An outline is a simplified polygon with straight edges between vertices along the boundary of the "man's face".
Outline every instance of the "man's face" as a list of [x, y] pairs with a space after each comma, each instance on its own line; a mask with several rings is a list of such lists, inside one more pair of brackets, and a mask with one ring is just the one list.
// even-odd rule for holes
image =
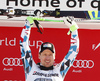
[[55, 55], [56, 54], [52, 53], [53, 52], [48, 49], [46, 49], [40, 54], [39, 55], [40, 62], [43, 66], [48, 67], [49, 67], [53, 65], [55, 57]]

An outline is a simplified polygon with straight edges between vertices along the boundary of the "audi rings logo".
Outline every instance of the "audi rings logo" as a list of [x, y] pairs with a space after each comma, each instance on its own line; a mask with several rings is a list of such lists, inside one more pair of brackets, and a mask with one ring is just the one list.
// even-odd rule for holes
[[22, 61], [22, 59], [20, 58], [7, 58], [7, 57], [2, 60], [3, 65], [8, 66], [23, 66]]
[[75, 60], [73, 64], [73, 67], [76, 68], [93, 68], [94, 64], [95, 63], [91, 60]]

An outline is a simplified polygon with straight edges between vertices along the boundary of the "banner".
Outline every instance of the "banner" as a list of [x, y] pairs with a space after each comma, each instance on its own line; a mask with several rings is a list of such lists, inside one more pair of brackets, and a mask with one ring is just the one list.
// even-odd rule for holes
[[[100, 60], [100, 40], [99, 36], [100, 34], [100, 30], [81, 29], [80, 29], [78, 31], [79, 35], [80, 43], [79, 53], [76, 58], [73, 65], [68, 72], [65, 77], [64, 81], [100, 81], [99, 75], [100, 71], [99, 58]], [[19, 43], [21, 31], [22, 31], [22, 27], [2, 27], [1, 25], [0, 30], [0, 81], [25, 81], [25, 77], [24, 70], [21, 59], [20, 47]], [[56, 51], [56, 56], [55, 63], [59, 63], [64, 57], [67, 53], [69, 49], [70, 45], [70, 34], [69, 36], [67, 35], [68, 29], [62, 28], [44, 28], [44, 30], [43, 34], [40, 34], [37, 30], [36, 28], [32, 28], [30, 37], [30, 41], [29, 44], [32, 52], [33, 58], [37, 64], [38, 61], [39, 63], [38, 55], [38, 51], [40, 46], [42, 42], [50, 42], [54, 44]]]
[[12, 7], [22, 9], [28, 9], [33, 10], [31, 9], [35, 10], [38, 9], [42, 10], [46, 9], [47, 10], [54, 10], [58, 8], [61, 10], [70, 11], [81, 11], [96, 10], [100, 10], [100, 0], [0, 0], [0, 8], [3, 9], [8, 7]]

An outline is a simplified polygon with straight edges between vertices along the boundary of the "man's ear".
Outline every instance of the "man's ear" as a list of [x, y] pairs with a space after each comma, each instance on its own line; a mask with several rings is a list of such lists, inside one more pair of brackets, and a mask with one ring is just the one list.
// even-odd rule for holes
[[54, 61], [55, 59], [55, 52], [53, 55]]
[[38, 58], [40, 59], [40, 54], [38, 54]]

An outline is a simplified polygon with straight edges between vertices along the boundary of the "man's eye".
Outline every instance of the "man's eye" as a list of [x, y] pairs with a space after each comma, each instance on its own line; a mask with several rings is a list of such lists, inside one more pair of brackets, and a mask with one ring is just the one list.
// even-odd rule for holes
[[46, 54], [43, 55], [46, 56]]
[[51, 56], [52, 56], [52, 54], [48, 55]]

